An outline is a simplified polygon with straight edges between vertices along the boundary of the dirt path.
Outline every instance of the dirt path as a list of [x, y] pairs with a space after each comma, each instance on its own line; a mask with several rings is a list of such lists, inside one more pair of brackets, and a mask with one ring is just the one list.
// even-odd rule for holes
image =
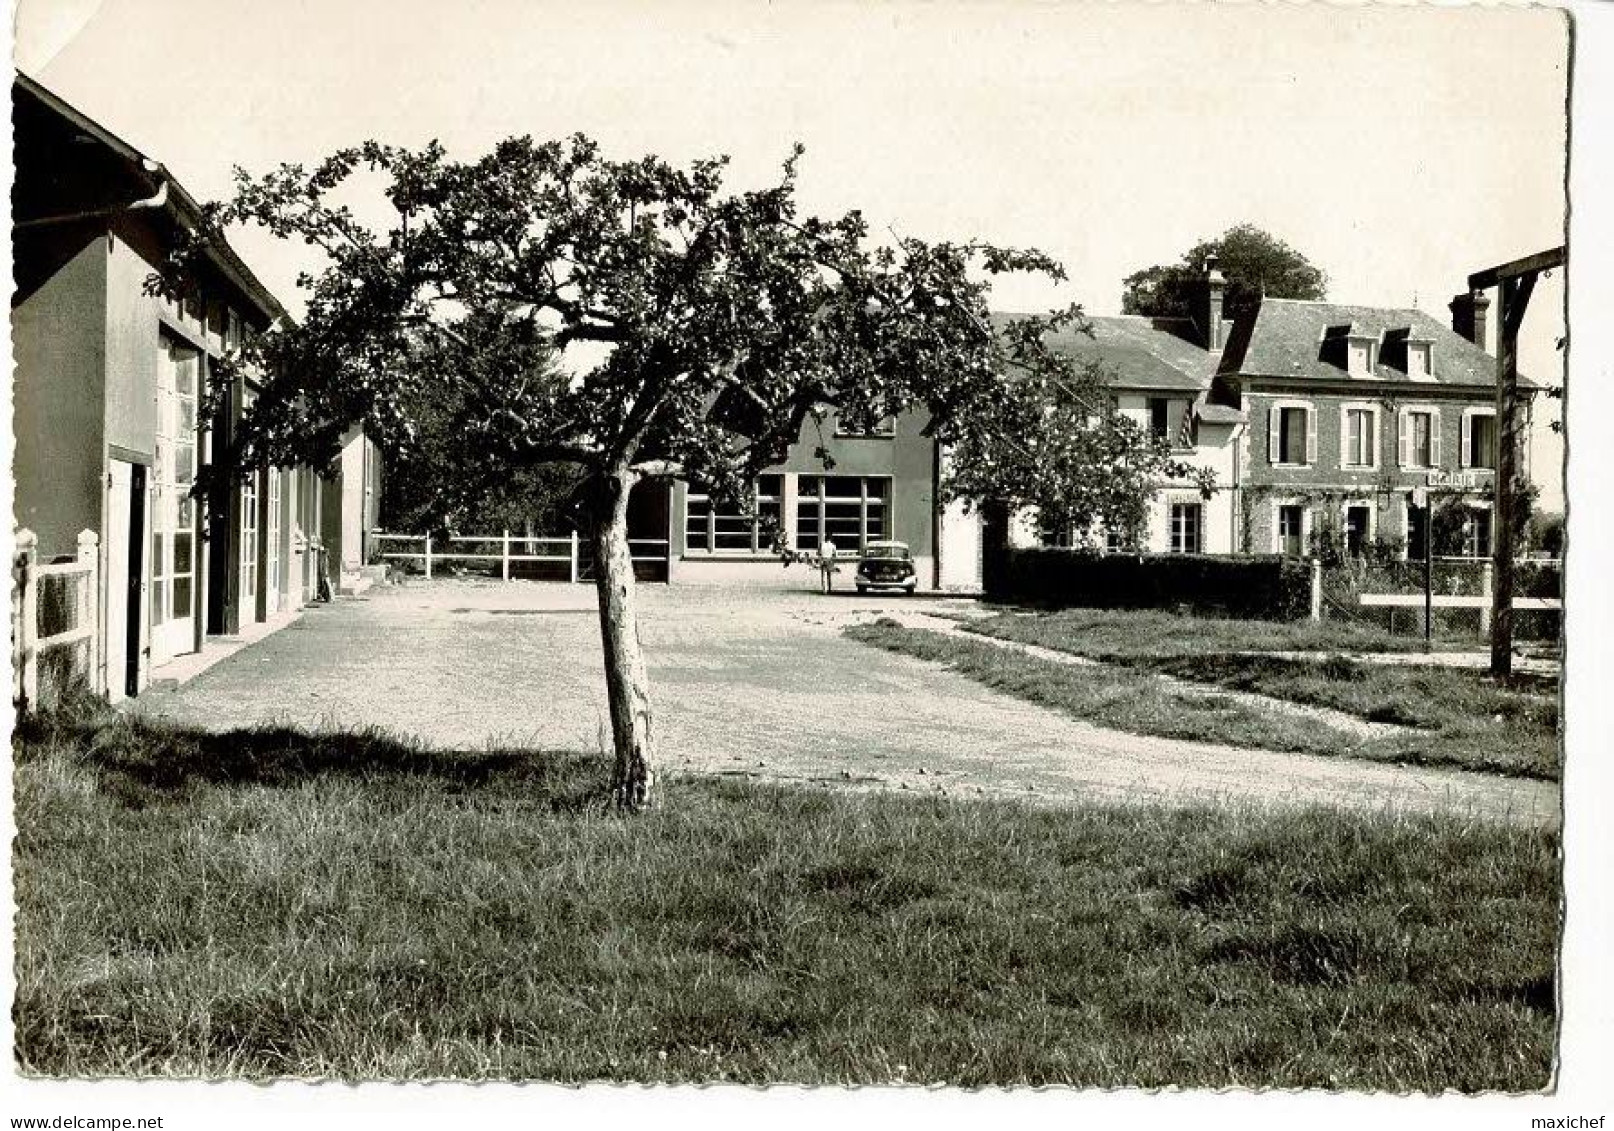
[[[1113, 732], [998, 693], [938, 666], [863, 646], [841, 636], [845, 624], [893, 610], [948, 609], [947, 603], [678, 586], [643, 588], [642, 636], [649, 658], [664, 761], [670, 769], [973, 795], [1008, 795], [1055, 801], [1079, 799], [1340, 806], [1452, 812], [1544, 824], [1557, 823], [1560, 796], [1554, 783], [1218, 746]], [[444, 582], [385, 589], [310, 611], [299, 622], [228, 659], [179, 688], [143, 696], [134, 709], [215, 730], [279, 721], [311, 729], [375, 725], [449, 749], [515, 744], [554, 749], [599, 749], [609, 745], [593, 590], [583, 586]]]

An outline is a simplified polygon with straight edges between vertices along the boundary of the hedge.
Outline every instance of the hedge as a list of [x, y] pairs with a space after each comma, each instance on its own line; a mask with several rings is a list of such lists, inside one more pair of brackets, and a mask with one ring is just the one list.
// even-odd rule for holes
[[988, 599], [1056, 607], [1184, 609], [1216, 615], [1285, 620], [1309, 616], [1311, 572], [1309, 562], [1278, 556], [1230, 556], [1167, 554], [1098, 554], [1088, 551], [1052, 548], [1008, 548], [1000, 551], [984, 579]]

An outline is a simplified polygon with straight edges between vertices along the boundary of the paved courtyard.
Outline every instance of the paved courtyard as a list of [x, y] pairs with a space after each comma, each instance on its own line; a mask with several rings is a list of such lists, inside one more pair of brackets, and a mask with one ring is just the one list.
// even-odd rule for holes
[[[642, 586], [641, 633], [648, 659], [663, 762], [667, 769], [974, 795], [1010, 795], [1042, 800], [1222, 801], [1447, 811], [1548, 824], [1558, 821], [1559, 793], [1553, 783], [1226, 747], [1117, 733], [1002, 694], [932, 664], [861, 645], [840, 635], [844, 625], [889, 611], [961, 610], [970, 603], [725, 588]], [[289, 627], [236, 653], [178, 688], [156, 690], [136, 702], [142, 713], [216, 730], [283, 722], [308, 729], [374, 725], [442, 748], [479, 750], [494, 745], [566, 750], [610, 748], [593, 587], [527, 583], [439, 581], [380, 588], [309, 610]]]

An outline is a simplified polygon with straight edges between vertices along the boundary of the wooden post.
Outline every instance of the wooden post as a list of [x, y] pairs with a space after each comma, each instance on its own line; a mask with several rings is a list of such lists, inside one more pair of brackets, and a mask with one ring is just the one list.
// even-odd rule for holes
[[1519, 449], [1521, 438], [1517, 358], [1517, 334], [1535, 282], [1533, 273], [1499, 280], [1496, 415], [1498, 423], [1498, 446], [1492, 528], [1494, 575], [1491, 612], [1491, 674], [1510, 675], [1512, 670], [1514, 570], [1514, 506], [1523, 485], [1518, 482], [1520, 470]]
[[429, 580], [432, 576], [432, 538], [429, 533], [425, 536], [424, 551], [424, 566], [425, 578]]
[[1426, 652], [1432, 650], [1433, 547], [1432, 538], [1433, 516], [1433, 499], [1426, 496], [1426, 505], [1424, 509], [1424, 595], [1425, 599], [1424, 612], [1424, 636]]
[[506, 527], [502, 533], [502, 545], [501, 566], [502, 580], [510, 581], [510, 532]]
[[[1494, 599], [1494, 562], [1488, 561], [1482, 565], [1482, 596], [1488, 599]], [[1491, 630], [1493, 611], [1489, 606], [1480, 608], [1480, 632], [1483, 636]]]
[[1469, 275], [1468, 283], [1471, 293], [1495, 286], [1498, 291], [1498, 332], [1496, 408], [1498, 443], [1492, 535], [1494, 574], [1491, 608], [1491, 674], [1511, 675], [1514, 580], [1514, 506], [1521, 492], [1527, 490], [1520, 453], [1524, 425], [1519, 410], [1517, 338], [1538, 275], [1567, 263], [1567, 248], [1562, 246]]
[[77, 559], [87, 569], [80, 595], [79, 607], [75, 624], [79, 626], [89, 625], [91, 630], [87, 640], [86, 657], [86, 681], [92, 694], [101, 694], [105, 692], [104, 674], [99, 671], [100, 613], [99, 539], [96, 532], [86, 529], [80, 532], [77, 542]]
[[575, 529], [571, 532], [570, 541], [570, 583], [577, 584], [579, 577], [579, 538]]
[[1310, 619], [1315, 622], [1321, 620], [1322, 602], [1322, 568], [1320, 558], [1312, 557], [1311, 562], [1310, 591]]
[[37, 655], [34, 642], [37, 636], [36, 582], [37, 536], [24, 527], [16, 533], [16, 549], [13, 564], [13, 582], [12, 603], [14, 627], [13, 698], [19, 713], [31, 706], [37, 694]]

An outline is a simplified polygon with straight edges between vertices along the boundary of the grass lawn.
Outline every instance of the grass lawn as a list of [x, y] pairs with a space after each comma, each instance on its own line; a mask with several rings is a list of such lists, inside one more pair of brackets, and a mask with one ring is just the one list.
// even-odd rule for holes
[[[1334, 624], [1259, 622], [1182, 617], [1164, 613], [1069, 610], [1051, 614], [998, 616], [968, 624], [970, 631], [1076, 654], [1113, 665], [1343, 711], [1368, 721], [1393, 723], [1416, 729], [1414, 734], [1354, 744], [1342, 751], [1339, 735], [1308, 724], [1297, 741], [1280, 725], [1263, 742], [1236, 711], [1223, 721], [1207, 716], [1189, 737], [1303, 752], [1340, 753], [1415, 764], [1451, 765], [1549, 780], [1560, 776], [1558, 680], [1521, 674], [1500, 682], [1481, 670], [1425, 665], [1377, 665], [1349, 658], [1350, 651], [1389, 651], [1373, 631]], [[1257, 648], [1318, 653], [1314, 659], [1294, 659], [1241, 653]], [[1001, 661], [971, 652], [970, 666], [988, 668]], [[1137, 728], [1109, 717], [1101, 720], [1082, 707], [1074, 712], [1128, 730]], [[1148, 725], [1150, 710], [1139, 707], [1139, 725]]]
[[284, 731], [180, 734], [123, 718], [88, 715], [24, 725], [16, 765], [17, 1058], [26, 1073], [763, 1082], [1260, 1086], [1408, 1090], [1545, 1088], [1555, 1044], [1554, 978], [1559, 882], [1556, 834], [1480, 823], [1333, 813], [1106, 807], [1053, 809], [685, 778], [669, 781], [662, 810], [633, 820], [603, 810], [604, 767], [596, 757], [536, 753], [428, 754], [371, 734], [312, 739]]

